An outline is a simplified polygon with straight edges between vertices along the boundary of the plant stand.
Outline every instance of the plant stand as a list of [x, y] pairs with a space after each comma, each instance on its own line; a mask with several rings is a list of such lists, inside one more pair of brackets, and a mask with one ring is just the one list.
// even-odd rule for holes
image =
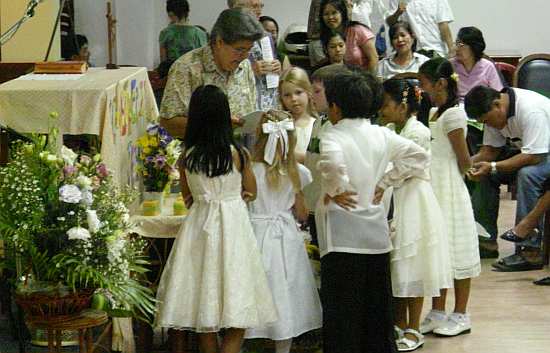
[[49, 353], [56, 353], [61, 352], [61, 332], [65, 330], [74, 330], [79, 332], [79, 353], [93, 353], [95, 347], [93, 342], [92, 329], [107, 323], [109, 319], [105, 312], [97, 310], [85, 310], [80, 313], [71, 315], [70, 317], [66, 317], [62, 320], [57, 320], [53, 317], [43, 320], [30, 321], [26, 323], [31, 327], [47, 331], [48, 343], [48, 349]]

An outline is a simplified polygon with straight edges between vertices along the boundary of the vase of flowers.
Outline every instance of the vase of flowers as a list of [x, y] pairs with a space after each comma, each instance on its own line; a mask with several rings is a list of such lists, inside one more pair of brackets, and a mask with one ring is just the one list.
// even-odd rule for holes
[[[141, 284], [139, 276], [147, 271], [148, 263], [143, 254], [144, 242], [131, 236], [129, 231], [131, 227], [128, 206], [136, 198], [136, 192], [129, 188], [116, 185], [99, 154], [91, 156], [77, 154], [63, 146], [58, 155], [54, 144], [56, 131], [52, 130], [49, 136], [32, 135], [29, 142], [18, 142], [14, 144], [10, 162], [0, 169], [0, 237], [5, 241], [8, 252], [8, 263], [16, 263], [13, 272], [17, 272], [16, 293], [28, 316], [52, 316], [67, 315], [89, 305], [91, 295], [99, 290], [108, 295], [111, 309], [125, 309], [138, 318], [148, 320], [153, 316], [155, 307], [153, 292]], [[66, 297], [75, 305], [71, 306], [62, 300]], [[80, 293], [89, 293], [83, 298]]]
[[180, 142], [170, 136], [166, 130], [158, 125], [149, 125], [146, 133], [138, 139], [136, 144], [139, 151], [138, 156], [138, 171], [142, 178], [144, 187], [143, 200], [143, 212], [147, 215], [156, 215], [160, 214], [163, 203], [163, 199], [162, 195], [169, 186], [172, 181], [179, 179], [179, 175], [176, 164], [181, 152]]

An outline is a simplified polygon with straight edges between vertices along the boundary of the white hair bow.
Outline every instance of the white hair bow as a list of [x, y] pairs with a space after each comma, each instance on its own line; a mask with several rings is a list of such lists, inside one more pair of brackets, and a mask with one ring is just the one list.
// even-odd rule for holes
[[270, 121], [262, 124], [262, 130], [264, 134], [269, 134], [268, 140], [265, 147], [264, 156], [264, 160], [270, 165], [272, 165], [274, 160], [276, 151], [277, 145], [278, 140], [281, 139], [282, 143], [283, 155], [283, 159], [286, 159], [288, 152], [288, 135], [287, 131], [294, 130], [294, 122], [288, 118], [281, 121]]

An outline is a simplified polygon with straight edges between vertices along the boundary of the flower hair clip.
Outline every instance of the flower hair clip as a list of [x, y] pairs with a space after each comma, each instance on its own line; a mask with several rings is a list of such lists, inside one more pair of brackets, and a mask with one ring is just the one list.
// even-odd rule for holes
[[409, 89], [411, 88], [407, 87], [407, 89], [403, 91], [402, 96], [402, 103], [406, 105], [408, 100], [409, 93]]
[[421, 103], [423, 97], [422, 96], [423, 91], [422, 90], [419, 86], [414, 86], [414, 90], [415, 96], [416, 99], [419, 104]]
[[454, 73], [449, 77], [453, 80], [458, 83], [459, 79], [459, 77], [457, 73]]

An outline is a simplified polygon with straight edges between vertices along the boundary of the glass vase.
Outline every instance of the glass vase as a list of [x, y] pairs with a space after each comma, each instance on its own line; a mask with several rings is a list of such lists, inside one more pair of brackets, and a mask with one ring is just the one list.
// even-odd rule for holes
[[143, 194], [142, 211], [144, 216], [157, 216], [161, 214], [162, 209], [164, 201], [164, 192], [152, 192], [144, 191]]

